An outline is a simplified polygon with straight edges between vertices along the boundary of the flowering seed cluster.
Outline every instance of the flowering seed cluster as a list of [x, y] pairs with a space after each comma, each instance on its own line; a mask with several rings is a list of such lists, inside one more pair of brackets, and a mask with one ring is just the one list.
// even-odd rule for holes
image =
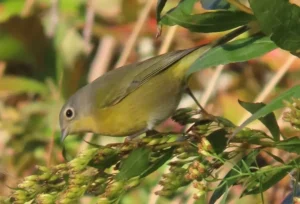
[[[168, 173], [163, 174], [159, 183], [163, 188], [155, 193], [158, 195], [169, 197], [177, 193], [179, 188], [192, 184], [197, 191], [194, 195], [195, 200], [199, 198], [209, 190], [207, 183], [211, 181], [219, 178], [211, 173], [223, 165], [222, 161], [217, 159], [219, 154], [222, 154], [222, 158], [228, 159], [230, 154], [225, 151], [227, 144], [220, 144], [219, 130], [224, 131], [222, 137], [226, 139], [224, 135], [231, 134], [234, 129], [232, 125], [222, 118], [196, 119], [192, 117], [200, 112], [192, 109], [179, 109], [175, 114], [173, 119], [183, 125], [193, 123], [192, 127], [184, 134], [166, 133], [158, 133], [128, 142], [107, 145], [88, 149], [69, 162], [57, 165], [51, 168], [38, 166], [39, 174], [25, 177], [23, 181], [13, 190], [8, 203], [16, 203], [16, 204], [29, 202], [45, 204], [56, 203], [66, 204], [71, 203], [77, 203], [80, 198], [84, 195], [90, 195], [97, 196], [97, 203], [101, 204], [114, 203], [120, 200], [122, 195], [131, 189], [139, 185], [143, 177], [147, 176], [144, 168], [140, 175], [118, 178], [118, 175], [121, 171], [120, 167], [133, 151], [139, 148], [143, 148], [150, 152], [147, 156], [141, 159], [149, 159], [147, 164], [150, 168], [153, 164], [153, 170], [148, 170], [151, 173], [161, 166], [168, 160], [172, 158], [176, 160], [169, 162], [169, 169]], [[268, 137], [264, 132], [256, 131], [245, 128], [235, 135], [234, 142], [250, 142], [255, 143]], [[291, 112], [284, 118], [295, 126], [300, 125], [294, 118], [300, 114], [300, 102], [296, 101], [294, 105], [290, 105]], [[212, 134], [217, 132], [216, 137]]]
[[200, 113], [194, 109], [190, 108], [181, 108], [176, 111], [172, 117], [173, 120], [178, 123], [182, 125], [185, 125], [196, 122], [198, 120], [192, 117]]
[[285, 113], [283, 119], [287, 122], [291, 123], [291, 125], [295, 128], [299, 130], [300, 128], [300, 99], [293, 99], [292, 102], [284, 101], [285, 105], [290, 109], [290, 111]]
[[[88, 166], [89, 163], [95, 161], [102, 161], [107, 160], [99, 155], [106, 155], [107, 148], [94, 148], [86, 150], [76, 158], [68, 163], [58, 165], [52, 168], [43, 167], [38, 165], [39, 175], [26, 176], [23, 182], [19, 184], [17, 189], [13, 191], [10, 202], [17, 203], [25, 203], [32, 200], [37, 203], [75, 203], [81, 196], [87, 192], [94, 192], [93, 188], [97, 185], [99, 186], [106, 182], [105, 174], [100, 174], [98, 169]], [[101, 188], [98, 188], [96, 192], [101, 193]]]
[[163, 188], [159, 191], [156, 192], [157, 195], [169, 197], [173, 195], [177, 192], [178, 188], [185, 186], [191, 182], [185, 178], [186, 169], [181, 166], [185, 163], [179, 164], [181, 163], [172, 163], [174, 164], [170, 164], [169, 173], [165, 173], [162, 177], [161, 181], [159, 183]]

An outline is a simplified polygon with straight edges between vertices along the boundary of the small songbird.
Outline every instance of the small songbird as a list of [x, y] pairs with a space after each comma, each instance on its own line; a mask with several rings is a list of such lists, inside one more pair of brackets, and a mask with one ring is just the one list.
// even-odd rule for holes
[[226, 42], [249, 29], [245, 27], [241, 27], [230, 33], [213, 44], [201, 46], [184, 50], [176, 51], [171, 52], [148, 59], [144, 61], [124, 66], [109, 72], [98, 78], [89, 84], [78, 90], [75, 94], [70, 97], [62, 108], [59, 117], [62, 134], [61, 137], [62, 141], [66, 138], [68, 134], [74, 133], [91, 132], [108, 136], [129, 136], [133, 137], [153, 128], [165, 120], [172, 115], [176, 109], [183, 93], [187, 87], [187, 83], [186, 72], [195, 60], [205, 53], [211, 48]]

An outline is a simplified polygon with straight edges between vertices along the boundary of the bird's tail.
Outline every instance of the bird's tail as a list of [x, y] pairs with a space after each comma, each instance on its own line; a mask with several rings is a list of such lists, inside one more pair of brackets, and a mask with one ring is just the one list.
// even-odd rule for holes
[[249, 25], [245, 25], [243, 26], [242, 26], [223, 36], [215, 41], [211, 44], [213, 49], [213, 47], [216, 47], [222, 45], [237, 37], [238, 36], [247, 31], [251, 28], [250, 27]]
[[178, 66], [184, 74], [185, 75], [187, 80], [191, 76], [190, 74], [186, 75], [187, 71], [190, 67], [196, 60], [205, 56], [207, 52], [208, 52], [215, 47], [221, 46], [221, 45], [225, 44], [250, 29], [250, 25], [245, 25], [238, 28], [216, 40], [211, 43], [204, 45], [199, 46], [182, 51], [186, 53], [181, 57], [185, 59], [182, 61], [183, 65], [182, 66]]

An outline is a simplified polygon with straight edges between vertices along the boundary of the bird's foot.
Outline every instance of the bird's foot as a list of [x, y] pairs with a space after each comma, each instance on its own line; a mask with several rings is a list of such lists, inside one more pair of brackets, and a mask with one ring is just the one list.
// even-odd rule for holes
[[143, 130], [141, 131], [140, 131], [132, 135], [126, 137], [124, 142], [127, 143], [134, 141], [133, 140], [141, 135], [147, 131], [148, 130]]

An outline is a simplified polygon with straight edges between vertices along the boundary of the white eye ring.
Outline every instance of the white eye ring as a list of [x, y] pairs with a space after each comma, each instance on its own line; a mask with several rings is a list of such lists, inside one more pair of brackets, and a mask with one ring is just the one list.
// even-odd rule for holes
[[69, 107], [69, 108], [66, 109], [64, 113], [64, 115], [67, 120], [71, 120], [75, 117], [75, 113], [74, 109]]

